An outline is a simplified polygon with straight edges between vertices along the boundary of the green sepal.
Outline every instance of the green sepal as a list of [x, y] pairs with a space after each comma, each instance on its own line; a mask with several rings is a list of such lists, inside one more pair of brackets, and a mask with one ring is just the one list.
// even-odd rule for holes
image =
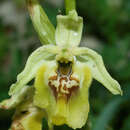
[[122, 91], [118, 82], [112, 78], [108, 72], [107, 71], [103, 62], [102, 58], [99, 54], [92, 50], [88, 48], [82, 47], [83, 48], [78, 48], [75, 52], [77, 56], [77, 61], [78, 59], [81, 63], [82, 62], [86, 63], [87, 66], [89, 66], [92, 72], [92, 77], [104, 85], [110, 92], [114, 94], [118, 94], [122, 95], [123, 92]]
[[71, 10], [67, 16], [59, 15], [57, 17], [57, 21], [56, 36], [56, 44], [60, 46], [67, 47], [69, 47], [78, 46], [80, 42], [82, 34], [83, 22], [83, 21], [82, 17], [79, 17], [74, 9], [72, 12]]
[[17, 77], [17, 82], [11, 86], [9, 93], [10, 96], [20, 91], [22, 88], [23, 87], [30, 81], [34, 78], [37, 72], [37, 71], [41, 65], [42, 66], [47, 60], [54, 60], [55, 58], [55, 54], [54, 54], [56, 50], [56, 47], [51, 45], [47, 45], [49, 46], [44, 46], [39, 48], [32, 53], [29, 57], [27, 61], [26, 65], [24, 69]]
[[31, 18], [35, 29], [39, 36], [40, 40], [42, 44], [56, 44], [55, 41], [55, 29], [51, 22], [49, 21], [48, 17], [43, 9], [40, 5], [38, 1], [39, 0], [26, 0], [27, 2], [27, 4], [29, 12]]

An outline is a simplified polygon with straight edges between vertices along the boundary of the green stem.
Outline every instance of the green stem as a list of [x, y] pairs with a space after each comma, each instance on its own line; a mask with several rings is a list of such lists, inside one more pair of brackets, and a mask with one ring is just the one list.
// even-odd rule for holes
[[75, 10], [76, 10], [76, 0], [65, 0], [66, 12], [66, 14], [69, 14], [70, 11]]

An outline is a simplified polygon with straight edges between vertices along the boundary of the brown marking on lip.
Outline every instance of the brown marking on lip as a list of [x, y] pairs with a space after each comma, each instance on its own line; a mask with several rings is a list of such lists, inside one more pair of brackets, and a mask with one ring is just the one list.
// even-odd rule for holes
[[55, 97], [56, 100], [58, 95], [57, 92], [56, 87], [50, 83], [52, 82], [50, 80], [48, 84], [52, 90]]
[[69, 78], [71, 81], [74, 80], [78, 83], [79, 83], [79, 80], [77, 78], [70, 76], [70, 78]]
[[51, 77], [50, 76], [49, 80], [57, 80], [58, 76], [56, 75]]
[[70, 88], [68, 88], [69, 92], [70, 92], [67, 96], [67, 101], [68, 101], [72, 94], [73, 93], [75, 92], [76, 93], [79, 88], [79, 86], [73, 86]]
[[[67, 83], [69, 80], [72, 81], [73, 80], [77, 82], [79, 84], [79, 80], [77, 78], [70, 76], [68, 81], [67, 77], [63, 76], [65, 77], [61, 76], [58, 77], [60, 78], [59, 81], [59, 86], [56, 87], [56, 86], [52, 84], [52, 82], [58, 79], [58, 78], [57, 74], [56, 76], [53, 76], [49, 78], [49, 83], [48, 84], [52, 90], [56, 100], [56, 102], [58, 97], [60, 94], [60, 98], [62, 94], [63, 97], [66, 97], [67, 101], [68, 101], [72, 94], [73, 93], [74, 93], [79, 89], [79, 85], [76, 86], [72, 86], [71, 88], [67, 88]], [[70, 93], [65, 93], [61, 91], [61, 87], [62, 88], [63, 87], [63, 88], [64, 90], [69, 92]], [[62, 86], [62, 82], [64, 80], [66, 83], [65, 85], [64, 83], [64, 86]]]
[[67, 83], [68, 81], [67, 77], [60, 77], [60, 81], [59, 79], [61, 85], [62, 80], [65, 80]]
[[[72, 93], [76, 93], [76, 92], [79, 88], [79, 83], [80, 83], [79, 79], [75, 78], [77, 77], [72, 76], [73, 72], [72, 71], [72, 64], [71, 62], [65, 63], [58, 62], [58, 66], [59, 65], [56, 71], [56, 75], [49, 77], [48, 87], [49, 85], [55, 97], [55, 98], [57, 102], [57, 98], [61, 97], [66, 99], [68, 101], [72, 94]], [[72, 86], [71, 84], [73, 80], [74, 82], [74, 83]], [[58, 86], [54, 86], [57, 84], [54, 84], [57, 82]], [[53, 82], [55, 81], [55, 83]], [[70, 86], [67, 86], [68, 85]]]
[[64, 90], [68, 90], [66, 84], [65, 84], [63, 88]]

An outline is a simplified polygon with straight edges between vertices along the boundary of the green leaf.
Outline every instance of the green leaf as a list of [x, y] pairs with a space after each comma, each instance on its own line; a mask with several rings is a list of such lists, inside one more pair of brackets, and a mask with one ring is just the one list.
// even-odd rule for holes
[[48, 17], [43, 9], [40, 5], [37, 0], [26, 0], [27, 2], [28, 9], [33, 23], [35, 29], [39, 36], [40, 40], [42, 44], [55, 44], [55, 29], [51, 22], [49, 21]]
[[95, 122], [96, 122], [92, 128], [92, 130], [106, 130], [106, 127], [108, 123], [110, 120], [111, 118], [112, 120], [112, 118], [116, 112], [120, 104], [122, 103], [123, 99], [121, 98], [117, 98], [111, 102], [107, 105], [106, 106], [101, 114], [96, 120]]
[[126, 118], [123, 124], [123, 128], [120, 129], [123, 130], [129, 130], [130, 128], [130, 116], [126, 117]]
[[[130, 99], [130, 89], [129, 85], [130, 85], [129, 83], [127, 83], [123, 85], [124, 89], [124, 95], [121, 97], [118, 96], [110, 101], [110, 103], [106, 105], [104, 109], [102, 111], [98, 118], [94, 121], [96, 123], [92, 123], [95, 125], [92, 126], [92, 130], [106, 130], [106, 127], [109, 122], [115, 115], [115, 113], [116, 115], [118, 111], [119, 113], [121, 108], [122, 110], [122, 105], [124, 108], [124, 103], [128, 103]], [[129, 127], [128, 122], [124, 122], [127, 124], [125, 124], [124, 125], [125, 128]], [[119, 115], [117, 115], [117, 119], [119, 119]], [[127, 130], [129, 129], [120, 129], [123, 130]]]

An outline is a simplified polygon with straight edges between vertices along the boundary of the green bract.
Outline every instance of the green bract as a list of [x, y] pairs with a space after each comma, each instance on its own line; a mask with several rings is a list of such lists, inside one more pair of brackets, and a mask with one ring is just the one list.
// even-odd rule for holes
[[[25, 66], [24, 70], [19, 74], [17, 78], [17, 82], [11, 86], [9, 93], [11, 99], [3, 101], [0, 106], [7, 109], [16, 107], [16, 111], [11, 128], [17, 130], [20, 128], [26, 130], [41, 130], [42, 128], [41, 123], [44, 116], [48, 121], [49, 128], [53, 130], [53, 125], [59, 125], [66, 124], [74, 129], [83, 127], [82, 126], [86, 123], [88, 115], [89, 109], [89, 103], [88, 98], [89, 94], [89, 89], [91, 82], [93, 78], [103, 84], [108, 90], [114, 94], [121, 94], [122, 96], [122, 91], [118, 82], [112, 78], [105, 68], [103, 61], [101, 56], [94, 51], [88, 48], [82, 47], [78, 47], [81, 39], [83, 24], [83, 19], [76, 14], [75, 8], [69, 11], [69, 7], [67, 10], [68, 14], [66, 16], [60, 15], [57, 16], [57, 25], [56, 32], [53, 26], [49, 21], [45, 13], [42, 9], [39, 4], [36, 0], [27, 0], [28, 5], [31, 17], [35, 28], [38, 33], [42, 43], [49, 44], [54, 44], [52, 45], [45, 45], [39, 48], [30, 55]], [[35, 80], [34, 86], [26, 86], [32, 79], [36, 79]]]

